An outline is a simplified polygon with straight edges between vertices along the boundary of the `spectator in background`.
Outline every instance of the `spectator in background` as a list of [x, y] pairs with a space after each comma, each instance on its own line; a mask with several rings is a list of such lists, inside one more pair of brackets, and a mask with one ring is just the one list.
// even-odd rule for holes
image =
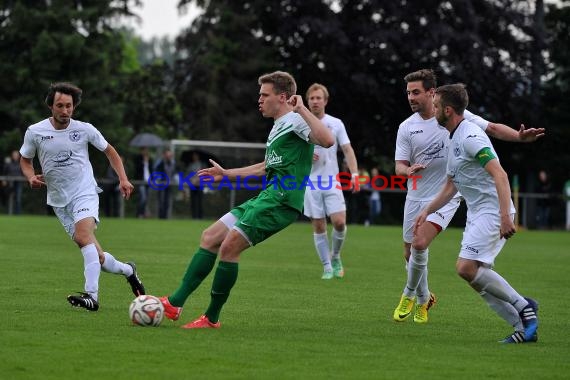
[[548, 173], [544, 170], [540, 170], [538, 176], [538, 183], [536, 191], [537, 193], [542, 194], [542, 197], [537, 199], [537, 211], [536, 215], [537, 223], [537, 227], [540, 229], [546, 229], [550, 227], [550, 212], [552, 200], [551, 201], [552, 185]]
[[[190, 188], [190, 193], [191, 215], [193, 219], [202, 219], [203, 217], [202, 198], [203, 194], [203, 190], [200, 186], [200, 179], [197, 174], [190, 179], [192, 185], [196, 188]], [[193, 152], [192, 154], [191, 161], [187, 169], [188, 173], [197, 173], [199, 170], [207, 167], [204, 162], [201, 161], [200, 156], [198, 152]]]
[[[103, 194], [105, 215], [108, 217], [120, 217], [120, 199], [121, 195], [120, 190], [120, 181], [118, 176], [113, 168], [109, 163], [106, 173], [105, 177], [106, 181], [103, 187]], [[121, 161], [125, 162], [124, 159], [121, 155]]]
[[370, 175], [371, 175], [370, 179], [371, 183], [370, 186], [371, 190], [369, 200], [369, 213], [368, 224], [375, 224], [376, 219], [378, 215], [380, 215], [382, 208], [380, 191], [376, 190], [384, 185], [383, 180], [379, 179], [374, 180], [374, 176], [375, 177], [380, 175], [379, 169], [375, 167], [371, 169]]
[[565, 226], [567, 231], [570, 231], [570, 179], [569, 179], [564, 183], [563, 197], [566, 202], [566, 222]]
[[135, 180], [140, 181], [144, 181], [144, 184], [139, 184], [138, 199], [136, 215], [137, 218], [144, 218], [148, 216], [147, 207], [148, 197], [149, 191], [148, 180], [153, 167], [153, 162], [149, 152], [149, 147], [142, 147], [139, 155], [136, 156], [135, 161]]
[[[166, 149], [163, 153], [162, 159], [158, 161], [154, 169], [155, 172], [164, 173], [170, 181], [170, 185], [174, 185], [176, 178], [176, 164], [173, 153], [170, 149]], [[172, 186], [168, 186], [158, 192], [158, 215], [160, 219], [167, 219], [171, 217], [172, 201]]]
[[[21, 211], [22, 182], [18, 180], [10, 180], [6, 182], [7, 197], [8, 195], [9, 214], [19, 215]], [[9, 159], [5, 164], [3, 173], [5, 176], [18, 177], [23, 176], [19, 163], [20, 157], [18, 150], [13, 150]]]

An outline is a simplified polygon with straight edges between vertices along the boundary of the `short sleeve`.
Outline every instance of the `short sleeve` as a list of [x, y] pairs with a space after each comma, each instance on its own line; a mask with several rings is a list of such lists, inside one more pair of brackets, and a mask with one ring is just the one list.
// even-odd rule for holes
[[463, 143], [464, 145], [465, 152], [468, 157], [474, 158], [482, 149], [491, 147], [491, 144], [487, 136], [483, 132], [478, 133], [474, 133], [470, 132], [465, 139]]
[[21, 148], [20, 149], [20, 154], [24, 157], [30, 159], [35, 157], [36, 153], [36, 146], [34, 140], [34, 133], [28, 128], [25, 133], [23, 144]]
[[305, 141], [309, 141], [309, 135], [311, 131], [310, 127], [309, 126], [306, 122], [298, 113], [294, 113], [293, 123], [294, 131], [297, 135]]
[[464, 113], [464, 118], [470, 122], [476, 125], [484, 131], [487, 129], [489, 123], [490, 122], [485, 119], [479, 116], [474, 114], [467, 110], [465, 110]]
[[108, 143], [103, 136], [100, 131], [90, 124], [88, 124], [89, 128], [89, 133], [88, 131], [89, 136], [88, 141], [99, 150], [103, 151], [108, 147]]
[[342, 121], [338, 120], [338, 124], [339, 128], [338, 129], [337, 142], [339, 146], [344, 146], [342, 145], [350, 144], [350, 140], [347, 133], [344, 123]]
[[398, 130], [397, 137], [395, 155], [395, 160], [398, 160], [412, 162], [411, 157], [412, 153], [411, 144], [408, 134], [404, 130], [405, 128], [401, 125]]

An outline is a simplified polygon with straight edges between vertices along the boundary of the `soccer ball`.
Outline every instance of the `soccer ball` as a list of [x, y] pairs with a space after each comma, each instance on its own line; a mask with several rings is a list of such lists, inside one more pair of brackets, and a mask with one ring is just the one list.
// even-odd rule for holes
[[160, 325], [164, 315], [164, 308], [161, 302], [157, 297], [150, 295], [141, 295], [133, 300], [129, 308], [129, 315], [131, 320], [135, 325], [144, 326], [151, 326], [155, 327]]

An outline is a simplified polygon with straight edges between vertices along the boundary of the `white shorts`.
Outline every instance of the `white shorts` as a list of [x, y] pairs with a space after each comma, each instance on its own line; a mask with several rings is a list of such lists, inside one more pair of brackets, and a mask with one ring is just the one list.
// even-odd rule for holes
[[[491, 267], [494, 265], [494, 261], [506, 242], [506, 239], [500, 237], [500, 216], [497, 214], [480, 214], [471, 219], [468, 218], [463, 236], [459, 257], [464, 259], [475, 260], [486, 264]], [[511, 215], [514, 221], [514, 214]]]
[[96, 223], [99, 223], [98, 213], [99, 209], [99, 198], [98, 194], [81, 195], [70, 202], [70, 203], [63, 207], [53, 207], [54, 212], [68, 234], [72, 239], [75, 231], [75, 224], [81, 220], [89, 217], [93, 217]]
[[334, 213], [347, 211], [344, 197], [342, 191], [333, 184], [330, 189], [325, 190], [317, 189], [313, 190], [309, 188], [305, 189], [304, 204], [304, 215], [313, 219], [321, 219]]
[[[404, 210], [403, 233], [403, 240], [407, 243], [412, 243], [414, 224], [418, 215], [431, 201], [406, 200]], [[427, 217], [427, 221], [431, 222], [438, 225], [444, 230], [446, 229], [458, 208], [461, 201], [461, 197], [453, 197], [448, 203], [438, 210]]]

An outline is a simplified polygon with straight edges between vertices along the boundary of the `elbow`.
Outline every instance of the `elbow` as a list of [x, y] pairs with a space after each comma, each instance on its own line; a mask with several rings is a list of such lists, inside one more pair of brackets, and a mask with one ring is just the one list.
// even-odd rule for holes
[[325, 148], [328, 148], [334, 145], [335, 140], [334, 139], [331, 134], [330, 136], [325, 136], [327, 137], [323, 139], [320, 145]]

